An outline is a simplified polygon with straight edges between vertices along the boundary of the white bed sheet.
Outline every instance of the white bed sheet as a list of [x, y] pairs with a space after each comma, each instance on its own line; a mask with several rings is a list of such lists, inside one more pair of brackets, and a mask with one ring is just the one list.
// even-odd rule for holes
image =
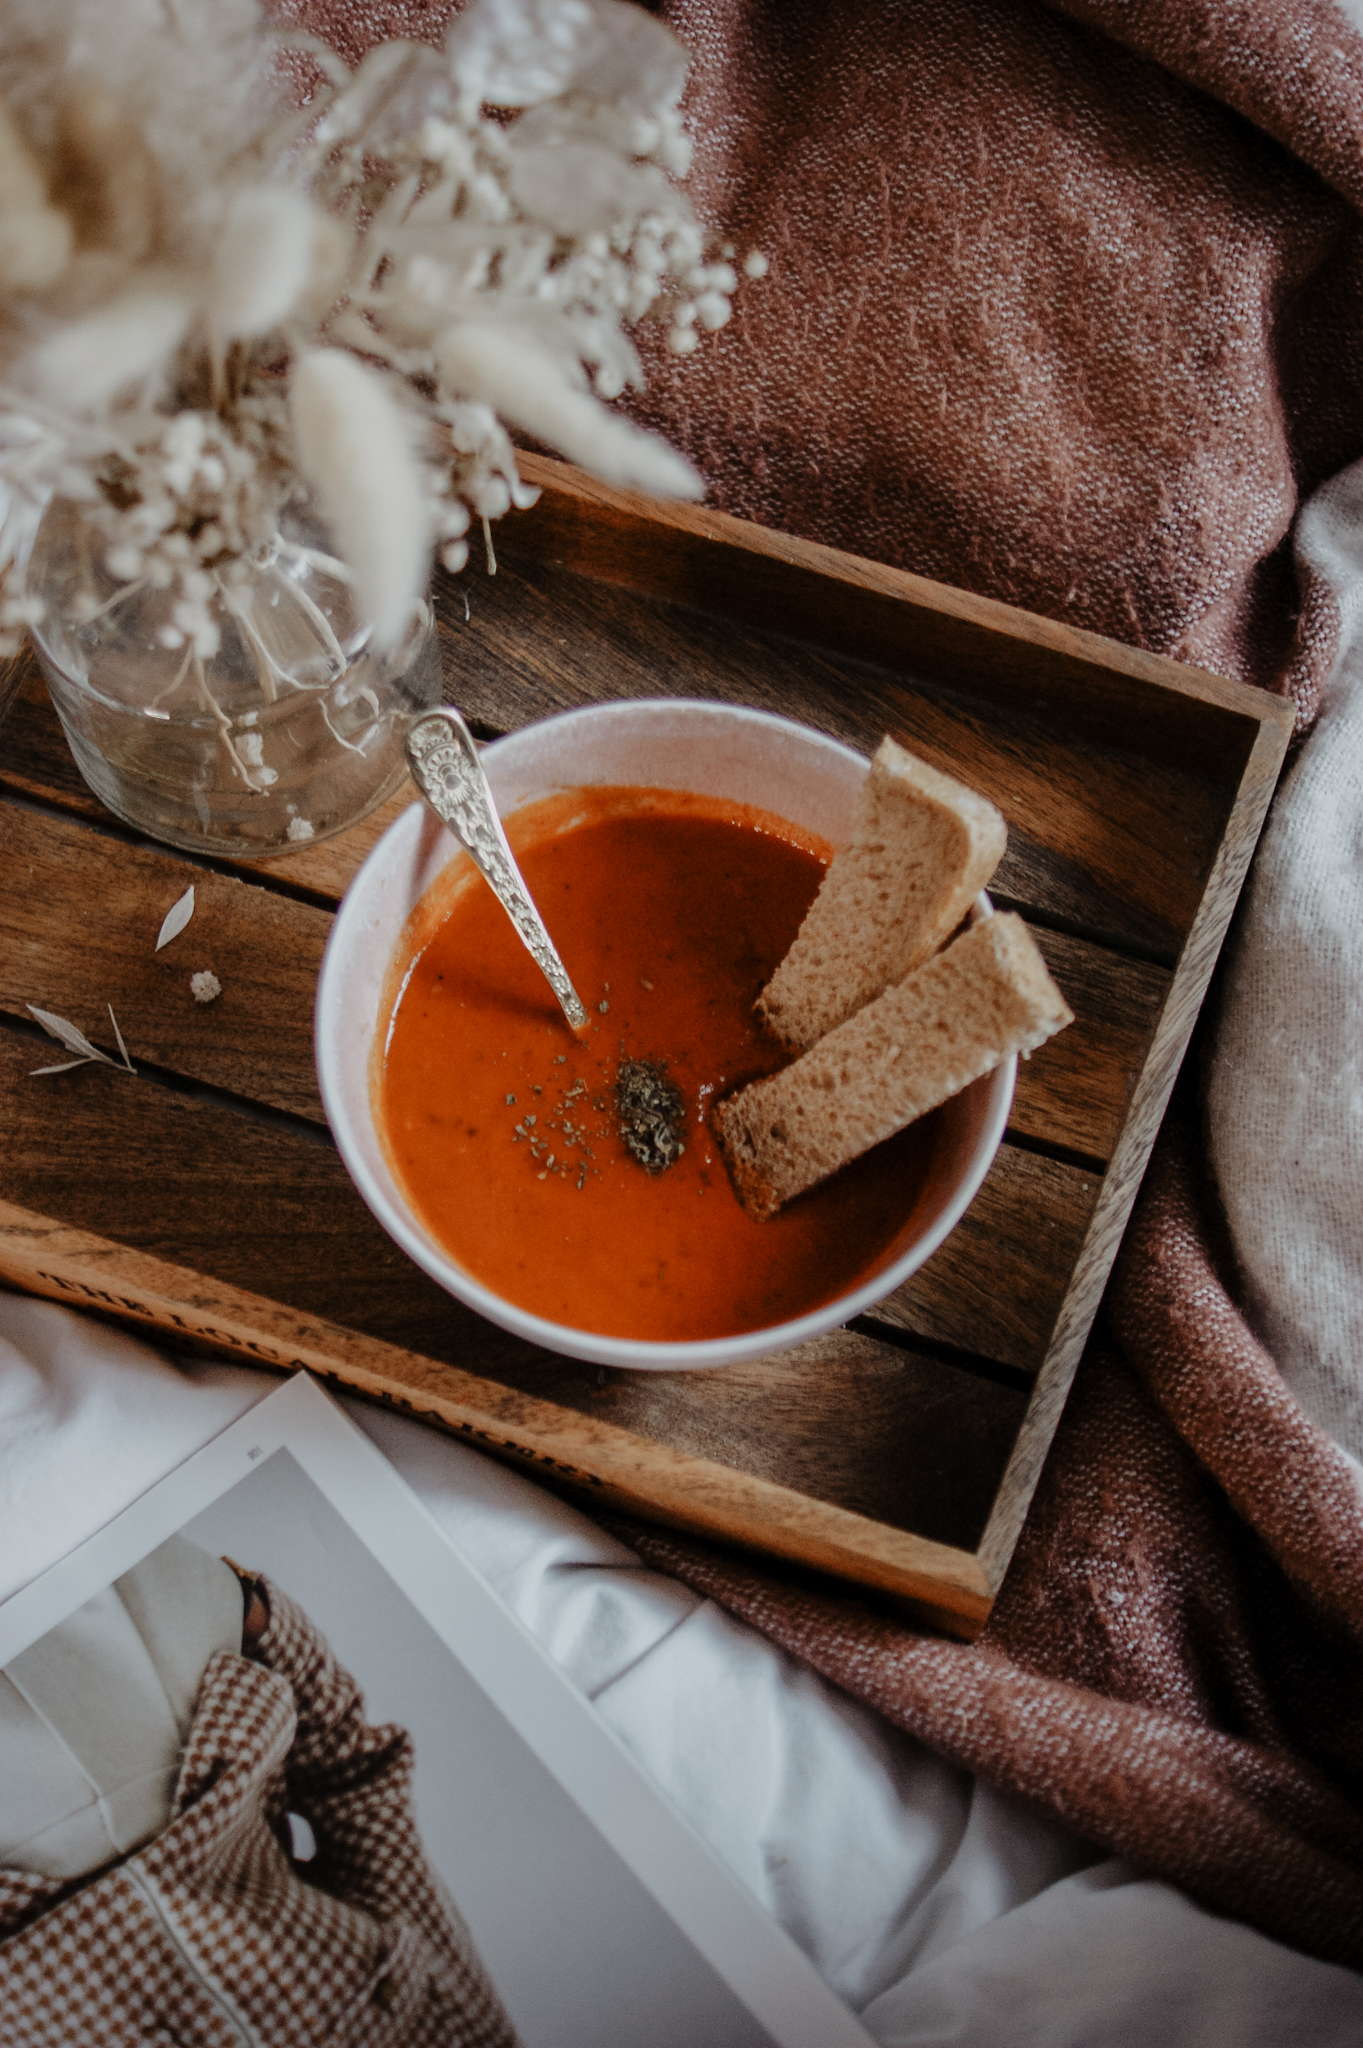
[[[355, 1402], [349, 1411], [683, 1811], [884, 2043], [947, 2048], [1344, 2048], [1363, 2039], [1363, 1978], [1302, 1956], [1202, 1909], [942, 1763], [731, 1618], [640, 1562], [572, 1509], [476, 1453], [406, 1419]], [[0, 1598], [8, 1595], [94, 1531], [278, 1383], [246, 1369], [170, 1363], [134, 1340], [55, 1307], [0, 1292]]]

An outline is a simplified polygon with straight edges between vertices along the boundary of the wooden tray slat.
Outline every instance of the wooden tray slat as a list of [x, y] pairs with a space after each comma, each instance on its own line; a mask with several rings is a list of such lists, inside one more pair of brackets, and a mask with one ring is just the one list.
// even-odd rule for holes
[[[0, 802], [0, 864], [26, 878], [23, 891], [9, 890], [0, 904], [0, 1007], [22, 1017], [29, 1002], [69, 1019], [106, 1050], [113, 1046], [106, 1004], [112, 1004], [131, 1056], [292, 1113], [324, 1122], [312, 1055], [311, 1016], [316, 979], [331, 920], [329, 913], [228, 876], [188, 867], [170, 851], [153, 851], [75, 821]], [[195, 916], [184, 933], [159, 953], [155, 950], [161, 919], [192, 881], [196, 892]], [[224, 992], [209, 1006], [195, 1002], [190, 975], [210, 966]]]
[[[509, 549], [495, 579], [473, 579], [468, 622], [452, 602], [441, 609], [446, 690], [472, 718], [498, 731], [583, 703], [640, 694], [713, 697], [775, 710], [816, 724], [869, 754], [887, 732], [1000, 803], [1009, 820], [1010, 847], [996, 882], [1000, 894], [1115, 943], [1155, 952], [1171, 965], [1217, 844], [1218, 803], [1207, 801], [1209, 779], [1185, 768], [1152, 775], [1147, 761], [1074, 738], [1058, 750], [1054, 729], [1020, 707], [1006, 712], [916, 688], [905, 674], [891, 676], [868, 665], [582, 579]], [[558, 630], [551, 638], [526, 637], [526, 612], [552, 615]]]
[[1075, 1023], [1021, 1063], [1009, 1128], [1029, 1138], [1105, 1161], [1112, 1155], [1168, 995], [1172, 977], [1167, 970], [1066, 935], [1031, 925], [1032, 935], [1075, 1014]]
[[1133, 1203], [1245, 875], [1285, 750], [1290, 715], [1285, 706], [1259, 727], [1199, 910], [1187, 939], [1067, 1291], [1010, 1464], [978, 1553], [993, 1586], [1000, 1584], [1038, 1478]]
[[930, 1341], [968, 1351], [1034, 1373], [1042, 1366], [1101, 1188], [1100, 1175], [1005, 1144], [970, 1209], [938, 1253], [907, 1282], [877, 1305], [871, 1316]]
[[[158, 890], [171, 902], [187, 883], [179, 856], [142, 847], [132, 854], [94, 798], [63, 806], [71, 820], [0, 807], [0, 860], [16, 859], [33, 878], [23, 897], [3, 911], [0, 1006], [20, 1014], [29, 1000], [69, 1016], [89, 1031], [110, 1000], [126, 1033], [131, 1022], [145, 1058], [168, 1069], [318, 1119], [322, 1114], [313, 1079], [310, 1005], [297, 999], [325, 944], [327, 921], [320, 910], [279, 895], [280, 886], [309, 888], [325, 901], [337, 901], [374, 840], [411, 799], [410, 787], [350, 833], [282, 861], [219, 863], [260, 886], [247, 894], [211, 869], [196, 879], [196, 920], [175, 946], [153, 956]], [[1033, 926], [1033, 934], [1076, 1014], [1076, 1024], [1022, 1066], [1011, 1124], [1022, 1135], [1099, 1159], [1110, 1155], [1168, 986], [1168, 971], [1083, 940]], [[0, 766], [0, 789], [53, 801], [56, 778], [34, 776], [32, 738], [42, 738], [44, 754], [66, 753], [54, 713], [26, 699], [19, 770]], [[188, 975], [202, 965], [214, 967], [226, 989], [210, 1028], [188, 993]], [[66, 904], [83, 923], [84, 940], [79, 961], [69, 956], [60, 922]], [[263, 950], [273, 943], [293, 969], [279, 979], [269, 971]], [[100, 827], [97, 835], [81, 834], [80, 819]], [[267, 910], [261, 889], [277, 898]]]
[[[545, 1353], [484, 1322], [412, 1267], [365, 1209], [334, 1150], [318, 1135], [249, 1122], [231, 1109], [139, 1086], [96, 1068], [44, 1081], [29, 1078], [41, 1043], [0, 1029], [0, 1113], [11, 1136], [4, 1191], [20, 1205], [222, 1282], [389, 1341], [643, 1435], [944, 1541], [973, 1543], [981, 1531], [1022, 1414], [1022, 1396], [946, 1364], [849, 1333], [713, 1375], [608, 1373]], [[948, 1449], [953, 1440], [970, 1442], [980, 1477], [969, 1487]], [[784, 1407], [804, 1419], [789, 1431], [772, 1427]], [[906, 1432], [917, 1441], [917, 1456], [905, 1456]]]

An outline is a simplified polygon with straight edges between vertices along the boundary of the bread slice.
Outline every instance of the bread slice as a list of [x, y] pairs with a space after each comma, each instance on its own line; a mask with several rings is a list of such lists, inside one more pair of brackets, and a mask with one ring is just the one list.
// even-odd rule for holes
[[1006, 845], [1005, 821], [991, 803], [886, 738], [875, 754], [858, 803], [850, 842], [837, 852], [791, 948], [758, 999], [757, 1008], [770, 1030], [793, 1051], [805, 1050], [936, 952], [959, 924], [998, 865]]
[[750, 1085], [714, 1108], [713, 1126], [741, 1202], [760, 1219], [964, 1088], [1014, 1053], [1028, 1053], [1074, 1019], [1021, 919], [1010, 912], [982, 918], [945, 950], [821, 1039], [818, 1044], [782, 1071]]

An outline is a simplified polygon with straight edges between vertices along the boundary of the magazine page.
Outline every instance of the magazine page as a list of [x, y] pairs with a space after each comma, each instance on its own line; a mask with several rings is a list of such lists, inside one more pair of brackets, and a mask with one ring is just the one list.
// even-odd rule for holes
[[0, 1607], [0, 2004], [14, 2048], [94, 2042], [335, 2043], [398, 2048], [836, 2048], [868, 2039], [803, 1956], [666, 1801], [599, 1718], [450, 1543], [384, 1458], [302, 1374], [265, 1400], [68, 1558]]

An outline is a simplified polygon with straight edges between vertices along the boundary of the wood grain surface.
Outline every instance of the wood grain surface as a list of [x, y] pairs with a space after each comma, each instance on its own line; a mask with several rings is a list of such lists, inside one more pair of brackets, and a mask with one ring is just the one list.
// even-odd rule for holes
[[940, 1252], [902, 1286], [879, 1303], [872, 1317], [936, 1342], [1035, 1373], [1043, 1364], [1101, 1188], [1102, 1175], [1004, 1144], [976, 1198]]
[[701, 1534], [752, 1546], [886, 1591], [952, 1634], [974, 1636], [986, 1619], [990, 1600], [971, 1552], [900, 1531], [861, 1513], [811, 1501], [798, 1491], [640, 1436], [598, 1416], [573, 1414], [553, 1402], [297, 1311], [0, 1200], [0, 1278], [66, 1305], [103, 1315], [184, 1346], [278, 1372], [306, 1369], [337, 1387], [357, 1391], [435, 1424], [489, 1454], [598, 1503], [622, 1507]]
[[[0, 917], [0, 1008], [20, 1016], [29, 1002], [68, 1018], [105, 1047], [113, 1045], [106, 1006], [112, 1005], [129, 1048], [147, 1062], [293, 1113], [322, 1119], [311, 1048], [311, 1008], [330, 914], [240, 879], [188, 868], [172, 851], [128, 844], [93, 825], [8, 803], [0, 806], [0, 864], [23, 885], [7, 891]], [[192, 881], [197, 898], [190, 927], [158, 953], [155, 949], [161, 920]], [[194, 1000], [190, 977], [204, 968], [215, 972], [224, 991], [210, 1006]]]
[[[28, 675], [0, 743], [0, 1203], [0, 1275], [165, 1330], [196, 1320], [196, 1342], [284, 1366], [294, 1357], [377, 1398], [402, 1401], [561, 1484], [889, 1591], [962, 1635], [978, 1631], [1012, 1551], [1252, 850], [1286, 742], [1290, 713], [1260, 693], [942, 587], [693, 508], [653, 506], [536, 457], [525, 460], [544, 497], [499, 532], [497, 577], [474, 573], [437, 591], [445, 689], [487, 737], [564, 707], [632, 694], [704, 696], [774, 708], [870, 751], [885, 731], [995, 799], [1010, 824], [994, 900], [1025, 915], [1077, 1021], [1022, 1066], [1007, 1139], [974, 1205], [931, 1261], [852, 1330], [724, 1372], [652, 1375], [595, 1369], [536, 1350], [463, 1309], [403, 1257], [361, 1204], [325, 1130], [313, 1072], [310, 1010], [333, 907], [405, 793], [342, 836], [271, 861], [200, 859], [155, 846], [105, 815], [76, 774], [40, 681]], [[28, 1003], [58, 1011], [112, 1051], [111, 1003], [139, 1074], [92, 1068], [35, 1080], [30, 1069], [62, 1058], [31, 1021]], [[198, 906], [191, 926], [158, 955], [160, 918], [192, 880]], [[188, 978], [208, 966], [223, 983], [217, 1002], [195, 1004]]]

